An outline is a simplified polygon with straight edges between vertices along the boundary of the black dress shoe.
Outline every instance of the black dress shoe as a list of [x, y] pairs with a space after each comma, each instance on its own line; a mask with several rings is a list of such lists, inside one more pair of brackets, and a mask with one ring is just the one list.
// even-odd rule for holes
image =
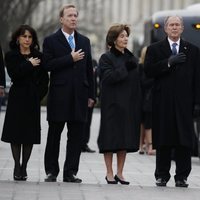
[[108, 180], [107, 175], [105, 178], [107, 182], [107, 184], [116, 184], [119, 183], [115, 180], [112, 181]]
[[91, 149], [91, 148], [87, 146], [83, 148], [82, 147], [82, 152], [84, 152], [93, 153], [97, 151]]
[[130, 183], [130, 182], [120, 179], [116, 174], [114, 178], [117, 182], [119, 182], [124, 185], [129, 185]]
[[167, 181], [165, 179], [159, 178], [156, 180], [156, 185], [158, 186], [165, 187], [167, 183]]
[[178, 180], [175, 182], [175, 186], [178, 187], [188, 187], [189, 185], [186, 180]]
[[82, 181], [82, 180], [78, 178], [74, 175], [70, 175], [72, 176], [68, 176], [63, 178], [63, 182], [68, 182], [77, 183], [81, 183]]
[[56, 182], [57, 177], [50, 173], [48, 174], [47, 175], [44, 181], [47, 182]]

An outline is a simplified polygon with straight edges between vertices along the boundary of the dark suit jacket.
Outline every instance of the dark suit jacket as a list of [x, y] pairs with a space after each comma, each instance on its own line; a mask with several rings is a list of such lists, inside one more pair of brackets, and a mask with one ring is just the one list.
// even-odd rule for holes
[[45, 38], [43, 46], [44, 57], [45, 67], [50, 73], [50, 85], [48, 97], [47, 110], [47, 119], [50, 121], [67, 121], [71, 120], [82, 121], [86, 121], [87, 117], [88, 97], [94, 99], [94, 84], [92, 63], [90, 42], [88, 38], [75, 31], [75, 35], [76, 51], [80, 49], [84, 51], [85, 55], [83, 59], [77, 62], [73, 62], [73, 59], [71, 55], [71, 49], [65, 37], [60, 28], [57, 32]]
[[5, 87], [6, 86], [5, 77], [5, 71], [3, 59], [2, 50], [0, 45], [0, 86], [4, 86]]
[[168, 65], [168, 59], [172, 54], [169, 43], [167, 39], [166, 39], [148, 47], [146, 56], [145, 61], [145, 71], [148, 76], [155, 79], [154, 83], [153, 96], [153, 140], [154, 146], [165, 145], [176, 145], [180, 144], [188, 147], [192, 147], [194, 133], [193, 124], [193, 118], [192, 113], [194, 104], [200, 104], [200, 68], [199, 64], [200, 53], [198, 47], [195, 46], [181, 39], [179, 52], [183, 52], [186, 56], [186, 62], [184, 63], [178, 64], [169, 68]]

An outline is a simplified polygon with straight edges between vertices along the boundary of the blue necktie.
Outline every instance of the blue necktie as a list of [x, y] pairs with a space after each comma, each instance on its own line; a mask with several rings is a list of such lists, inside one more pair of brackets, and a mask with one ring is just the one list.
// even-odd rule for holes
[[69, 44], [71, 48], [71, 49], [75, 49], [75, 46], [73, 40], [73, 36], [71, 35], [69, 35], [68, 40]]
[[176, 50], [177, 43], [173, 43], [172, 46], [172, 55], [176, 55], [177, 53], [177, 48]]

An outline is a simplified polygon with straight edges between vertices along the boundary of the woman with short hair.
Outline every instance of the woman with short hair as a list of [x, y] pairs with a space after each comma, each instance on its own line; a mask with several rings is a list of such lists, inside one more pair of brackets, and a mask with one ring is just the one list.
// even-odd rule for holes
[[[123, 177], [123, 170], [127, 152], [137, 152], [139, 145], [140, 129], [141, 99], [141, 95], [140, 80], [138, 70], [137, 71], [138, 62], [136, 58], [127, 48], [130, 29], [126, 24], [117, 24], [110, 27], [106, 37], [107, 46], [109, 47], [109, 51], [108, 51], [102, 55], [99, 61], [99, 66], [101, 82], [101, 115], [100, 130], [98, 140], [98, 145], [100, 153], [103, 153], [107, 171], [106, 176], [106, 180], [108, 184], [116, 184], [119, 182], [127, 185], [130, 183]], [[117, 153], [117, 174], [114, 176], [112, 167], [113, 153]]]

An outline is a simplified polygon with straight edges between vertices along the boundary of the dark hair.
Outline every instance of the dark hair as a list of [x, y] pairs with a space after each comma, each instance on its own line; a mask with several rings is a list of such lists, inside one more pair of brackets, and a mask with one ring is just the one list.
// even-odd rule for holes
[[29, 31], [32, 36], [32, 43], [30, 47], [31, 50], [35, 49], [39, 50], [39, 44], [36, 31], [31, 27], [28, 25], [20, 25], [12, 35], [11, 37], [11, 41], [9, 43], [10, 48], [13, 49], [18, 49], [19, 47], [19, 45], [17, 41], [19, 36], [24, 35], [25, 33], [25, 31]]
[[[75, 8], [76, 10], [76, 6], [72, 4], [67, 4], [69, 5], [64, 5], [61, 9], [59, 13], [59, 16], [62, 17], [63, 17], [64, 13], [64, 10], [70, 8]], [[78, 16], [78, 12], [77, 10], [77, 14]]]
[[124, 29], [127, 33], [129, 37], [130, 33], [130, 29], [128, 25], [124, 24], [117, 24], [112, 26], [111, 26], [108, 31], [106, 38], [106, 44], [110, 47], [114, 46], [114, 42], [115, 42], [117, 38]]

